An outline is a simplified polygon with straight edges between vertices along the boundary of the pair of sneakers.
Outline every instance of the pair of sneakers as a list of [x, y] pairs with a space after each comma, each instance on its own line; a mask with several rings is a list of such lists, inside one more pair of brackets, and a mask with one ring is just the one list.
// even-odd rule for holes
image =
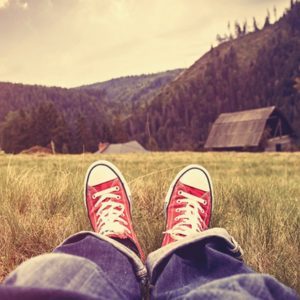
[[[120, 240], [129, 240], [136, 248], [141, 259], [145, 259], [144, 255], [133, 228], [131, 215], [132, 203], [131, 193], [127, 183], [118, 168], [111, 163], [106, 161], [96, 161], [88, 169], [85, 179], [84, 199], [89, 217], [93, 230], [97, 233]], [[210, 177], [207, 171], [202, 167], [198, 165], [189, 165], [178, 173], [171, 185], [165, 199], [164, 208], [166, 219], [166, 227], [162, 247], [188, 236], [202, 231], [208, 229], [212, 210], [212, 185]]]

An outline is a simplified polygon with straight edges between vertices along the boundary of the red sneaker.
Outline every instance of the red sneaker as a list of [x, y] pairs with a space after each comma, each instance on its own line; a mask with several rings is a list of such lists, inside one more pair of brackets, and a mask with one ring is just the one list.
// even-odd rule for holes
[[98, 233], [112, 238], [125, 239], [130, 239], [136, 247], [142, 260], [144, 260], [144, 255], [133, 229], [131, 214], [131, 194], [128, 186], [120, 171], [113, 164], [106, 161], [95, 161], [89, 168], [86, 174], [85, 181], [85, 185], [84, 198], [89, 217], [93, 230]]
[[212, 207], [212, 183], [208, 172], [202, 167], [198, 165], [190, 165], [180, 171], [172, 183], [166, 196], [164, 209], [166, 216], [166, 230], [162, 246], [181, 239], [189, 235], [208, 229], [211, 217]]

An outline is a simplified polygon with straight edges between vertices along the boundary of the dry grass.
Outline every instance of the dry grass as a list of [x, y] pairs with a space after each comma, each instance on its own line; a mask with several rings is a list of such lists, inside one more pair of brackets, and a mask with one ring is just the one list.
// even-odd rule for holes
[[134, 224], [142, 245], [147, 253], [159, 247], [161, 242], [164, 223], [162, 208], [164, 198], [172, 178], [185, 164], [196, 163], [204, 165], [210, 172], [214, 181], [215, 201], [212, 225], [224, 227], [238, 240], [244, 249], [246, 262], [257, 271], [270, 273], [286, 284], [300, 291], [300, 277], [299, 272], [300, 248], [300, 154], [196, 153], [153, 153], [137, 155], [105, 155], [49, 156], [25, 155], [11, 156], [0, 154], [0, 280], [24, 259], [49, 251], [69, 235], [77, 231], [91, 228], [85, 214], [82, 196], [84, 175], [89, 164], [100, 158], [110, 160], [121, 169], [131, 188], [134, 200]]

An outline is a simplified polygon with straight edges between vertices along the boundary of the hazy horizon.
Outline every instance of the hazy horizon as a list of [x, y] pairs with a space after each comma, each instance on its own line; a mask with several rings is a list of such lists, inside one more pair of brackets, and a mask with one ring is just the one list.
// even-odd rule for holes
[[236, 0], [229, 3], [225, 1], [213, 2], [206, 5], [204, 0], [174, 0], [156, 1], [117, 0], [113, 1], [77, 0], [0, 0], [0, 81], [51, 86], [72, 87], [103, 81], [124, 76], [146, 74], [175, 69], [189, 67], [216, 43], [216, 35], [228, 33], [228, 21], [230, 21], [232, 33], [235, 20], [241, 23], [247, 20], [251, 30], [253, 16], [257, 19], [259, 26], [262, 26], [268, 10], [270, 11], [271, 21], [275, 22], [274, 6], [276, 6], [278, 19], [289, 5], [290, 0], [265, 0], [259, 1]]

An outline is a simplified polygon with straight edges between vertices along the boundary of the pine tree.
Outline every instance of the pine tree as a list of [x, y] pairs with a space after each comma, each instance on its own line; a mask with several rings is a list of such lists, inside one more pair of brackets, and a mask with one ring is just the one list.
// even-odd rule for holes
[[256, 19], [255, 18], [254, 16], [253, 18], [253, 28], [255, 32], [259, 31], [259, 30]]
[[31, 142], [29, 136], [28, 124], [28, 120], [26, 114], [22, 111], [18, 111], [14, 112], [9, 112], [4, 121], [1, 125], [1, 145], [3, 150], [7, 153], [18, 153], [23, 150], [29, 147]]
[[247, 29], [248, 25], [247, 24], [247, 20], [245, 20], [243, 24], [242, 31], [242, 35], [246, 35], [247, 33]]
[[[56, 151], [66, 153], [69, 151], [65, 149], [69, 149], [68, 145], [70, 144], [71, 135], [70, 130], [66, 122], [64, 117], [62, 115], [58, 115], [55, 126], [52, 129], [51, 135], [52, 139], [55, 144], [56, 148]], [[63, 152], [66, 151], [67, 151], [67, 152]]]
[[263, 28], [266, 28], [270, 26], [270, 13], [268, 9], [267, 13], [267, 17], [266, 15], [265, 22]]
[[241, 36], [242, 34], [242, 30], [240, 25], [236, 20], [235, 25], [235, 34], [237, 38]]
[[55, 140], [55, 135], [58, 135], [57, 129], [58, 125], [59, 118], [59, 114], [53, 103], [54, 102], [43, 102], [38, 106], [36, 110], [34, 110], [30, 113], [31, 117], [31, 121], [33, 137], [35, 145], [46, 146], [50, 143], [51, 140]]
[[277, 20], [277, 9], [275, 5], [274, 5], [273, 9], [274, 19], [275, 23]]
[[73, 152], [78, 153], [82, 153], [88, 151], [89, 151], [90, 147], [91, 137], [90, 129], [88, 128], [87, 123], [85, 117], [81, 114], [80, 113], [77, 117], [75, 125], [75, 129], [73, 135], [73, 146], [72, 148]]

